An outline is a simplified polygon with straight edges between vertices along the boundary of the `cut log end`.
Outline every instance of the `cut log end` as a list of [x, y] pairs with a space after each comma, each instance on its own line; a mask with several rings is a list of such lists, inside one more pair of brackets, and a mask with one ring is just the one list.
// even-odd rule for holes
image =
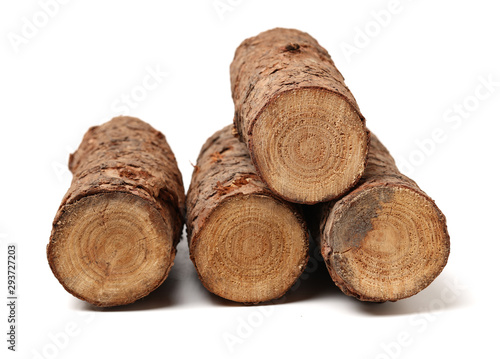
[[305, 225], [287, 205], [269, 196], [251, 194], [253, 195], [240, 195], [229, 197], [216, 208], [208, 218], [203, 229], [191, 247], [191, 256], [202, 282], [208, 290], [226, 299], [244, 303], [255, 303], [267, 301], [281, 297], [293, 284], [304, 270], [308, 257], [308, 237]]
[[135, 195], [118, 192], [96, 194], [82, 198], [71, 204], [66, 205], [56, 223], [47, 250], [49, 260], [52, 270], [65, 289], [77, 297], [95, 305], [105, 307], [131, 303], [147, 295], [164, 281], [173, 263], [175, 252], [170, 239], [173, 235], [171, 226], [166, 223], [158, 211], [147, 201]]
[[345, 206], [343, 213], [330, 213], [337, 218], [323, 231], [322, 251], [333, 279], [345, 293], [363, 300], [381, 302], [398, 300], [414, 295], [426, 287], [439, 275], [446, 264], [449, 253], [449, 239], [444, 217], [432, 200], [417, 191], [401, 186], [378, 186], [362, 192], [352, 200], [350, 206]]
[[368, 134], [358, 113], [347, 100], [335, 93], [319, 88], [301, 88], [280, 94], [263, 109], [250, 132], [249, 143], [254, 163], [264, 182], [275, 192], [288, 201], [309, 204], [326, 201], [340, 196], [355, 184], [364, 171], [368, 146]]

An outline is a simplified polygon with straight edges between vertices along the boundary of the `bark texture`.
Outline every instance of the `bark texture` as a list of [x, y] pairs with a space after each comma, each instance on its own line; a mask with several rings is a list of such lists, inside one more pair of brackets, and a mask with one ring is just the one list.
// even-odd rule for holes
[[333, 280], [342, 291], [361, 300], [378, 302], [399, 300], [414, 295], [426, 287], [439, 275], [446, 264], [449, 255], [450, 245], [445, 217], [432, 199], [423, 192], [414, 181], [399, 172], [391, 155], [379, 140], [372, 134], [366, 170], [357, 186], [349, 193], [339, 200], [313, 207], [310, 224], [314, 228], [319, 229], [319, 238], [324, 259]]
[[358, 181], [364, 171], [369, 138], [364, 119], [352, 94], [344, 83], [344, 79], [335, 66], [328, 52], [311, 36], [298, 30], [276, 28], [245, 40], [237, 49], [230, 69], [232, 93], [235, 106], [234, 124], [243, 142], [247, 145], [254, 164], [260, 176], [270, 189], [289, 201], [309, 204], [330, 200], [343, 194]]
[[77, 151], [69, 157], [69, 167], [73, 175], [73, 180], [56, 214], [47, 253], [49, 264], [54, 274], [67, 291], [77, 297], [97, 306], [113, 306], [131, 303], [153, 291], [165, 280], [173, 263], [183, 224], [185, 199], [182, 179], [174, 156], [163, 134], [141, 120], [131, 117], [117, 117], [100, 126], [90, 127]]
[[274, 195], [257, 176], [245, 146], [234, 137], [231, 126], [227, 126], [210, 137], [201, 149], [193, 174], [187, 197], [187, 226], [190, 255], [203, 285], [210, 291], [229, 300], [246, 303], [256, 303], [279, 298], [292, 286], [304, 269], [308, 259], [308, 238], [306, 226], [299, 207], [295, 205], [287, 203]]

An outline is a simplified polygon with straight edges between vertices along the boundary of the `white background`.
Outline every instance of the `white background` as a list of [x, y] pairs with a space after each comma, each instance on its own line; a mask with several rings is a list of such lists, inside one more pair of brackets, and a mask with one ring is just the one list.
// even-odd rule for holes
[[[377, 358], [498, 357], [498, 329], [493, 326], [499, 321], [498, 257], [500, 236], [497, 229], [500, 197], [497, 190], [500, 81], [499, 6], [492, 0], [460, 1], [453, 0], [279, 1], [248, 0], [134, 1], [72, 1], [45, 9], [39, 1], [3, 1], [0, 7], [0, 154], [1, 158], [0, 195], [0, 358], [111, 358], [208, 357]], [[449, 262], [442, 274], [422, 293], [397, 303], [367, 304], [343, 295], [330, 280], [322, 262], [313, 261], [297, 287], [276, 305], [241, 306], [210, 295], [200, 284], [188, 256], [184, 237], [169, 278], [157, 291], [134, 305], [108, 310], [97, 310], [67, 294], [50, 272], [45, 255], [53, 218], [72, 177], [66, 169], [68, 154], [78, 146], [86, 129], [125, 112], [147, 121], [166, 135], [179, 163], [187, 189], [200, 146], [210, 134], [232, 121], [233, 107], [230, 91], [229, 68], [236, 46], [247, 37], [277, 26], [297, 28], [310, 33], [329, 51], [355, 97], [369, 125], [397, 159], [405, 173], [411, 176], [438, 204], [447, 217], [452, 246]], [[18, 352], [7, 351], [6, 248], [10, 242], [18, 243], [18, 330]], [[161, 72], [153, 89], [142, 91], [140, 86], [150, 71]], [[119, 102], [124, 95], [136, 100], [127, 106]]]

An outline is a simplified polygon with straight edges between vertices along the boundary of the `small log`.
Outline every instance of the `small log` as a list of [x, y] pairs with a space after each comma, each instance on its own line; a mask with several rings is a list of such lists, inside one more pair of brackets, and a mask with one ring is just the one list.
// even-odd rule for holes
[[53, 222], [53, 228], [47, 250], [48, 261], [55, 276], [69, 293], [96, 306], [107, 307], [131, 303], [145, 296], [158, 287], [166, 278], [173, 263], [183, 224], [184, 192], [181, 175], [174, 156], [163, 134], [137, 118], [127, 117], [117, 117], [102, 125], [90, 128], [84, 137], [77, 151], [69, 157], [69, 167], [73, 175], [72, 183], [61, 204]]
[[245, 303], [255, 303], [267, 301], [281, 297], [294, 284], [305, 268], [308, 258], [308, 233], [299, 206], [290, 204], [275, 196], [257, 176], [245, 146], [234, 137], [231, 126], [227, 126], [210, 137], [202, 148], [197, 161], [187, 196], [187, 226], [190, 255], [203, 285], [212, 293], [233, 301]]
[[[323, 257], [333, 280], [342, 291], [363, 301], [383, 302], [394, 301], [412, 296], [425, 288], [440, 274], [447, 262], [450, 249], [449, 237], [445, 217], [431, 198], [422, 191], [414, 181], [399, 172], [393, 159], [381, 142], [372, 134], [367, 166], [365, 173], [356, 188], [339, 200], [315, 206], [316, 214], [310, 224], [318, 232]], [[319, 226], [312, 224], [315, 219]]]
[[369, 138], [364, 119], [353, 96], [345, 84], [344, 79], [335, 66], [328, 52], [311, 36], [298, 30], [276, 28], [245, 40], [237, 49], [230, 69], [232, 93], [235, 106], [234, 123], [242, 141], [247, 145], [253, 162], [259, 175], [272, 191], [288, 201], [309, 204], [331, 200], [347, 192], [360, 179], [365, 167]]

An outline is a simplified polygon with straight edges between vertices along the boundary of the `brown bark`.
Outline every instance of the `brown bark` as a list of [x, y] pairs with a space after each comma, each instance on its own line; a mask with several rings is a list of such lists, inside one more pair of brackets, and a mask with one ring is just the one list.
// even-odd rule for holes
[[293, 284], [304, 270], [308, 257], [308, 236], [306, 227], [299, 208], [282, 200], [274, 195], [257, 176], [245, 146], [234, 137], [231, 126], [227, 126], [210, 137], [202, 147], [193, 175], [187, 197], [187, 226], [190, 255], [203, 285], [210, 291], [220, 296], [237, 302], [252, 303], [267, 301], [281, 297]]
[[163, 134], [141, 120], [131, 117], [117, 117], [100, 126], [90, 127], [77, 151], [69, 157], [69, 167], [74, 176], [71, 185], [64, 197], [55, 217], [50, 241], [47, 247], [48, 260], [53, 273], [67, 291], [79, 298], [97, 306], [113, 306], [131, 303], [153, 291], [165, 280], [173, 263], [183, 224], [184, 192], [181, 175], [174, 156]]
[[311, 36], [298, 30], [278, 28], [264, 32], [255, 37], [245, 40], [237, 49], [230, 69], [232, 92], [235, 108], [234, 124], [243, 142], [247, 145], [253, 162], [260, 176], [270, 189], [289, 201], [310, 204], [330, 200], [343, 194], [358, 181], [364, 171], [369, 138], [364, 119], [353, 96], [345, 84], [342, 76], [335, 66], [327, 51]]
[[311, 227], [318, 229], [322, 253], [332, 278], [342, 291], [361, 300], [378, 302], [399, 300], [414, 295], [426, 287], [439, 275], [446, 264], [449, 255], [450, 245], [445, 217], [431, 198], [422, 191], [414, 181], [399, 172], [393, 159], [381, 142], [372, 134], [366, 170], [357, 186], [349, 193], [339, 200], [316, 206], [316, 218], [319, 228], [310, 222]]

